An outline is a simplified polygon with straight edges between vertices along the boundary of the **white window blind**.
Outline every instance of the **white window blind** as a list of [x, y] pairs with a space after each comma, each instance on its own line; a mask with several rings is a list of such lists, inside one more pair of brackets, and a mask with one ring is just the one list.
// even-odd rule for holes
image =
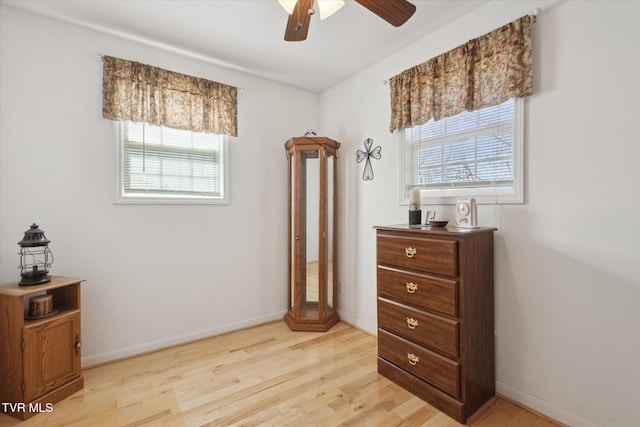
[[225, 136], [208, 133], [200, 133], [151, 125], [147, 123], [121, 122], [121, 159], [120, 176], [121, 198], [174, 199], [225, 200]]
[[405, 154], [406, 168], [404, 188], [406, 193], [410, 187], [423, 190], [423, 197], [469, 196], [494, 195], [517, 195], [509, 201], [520, 201], [522, 168], [521, 149], [523, 128], [519, 116], [522, 106], [522, 100], [515, 101], [511, 99], [499, 105], [488, 107], [475, 111], [469, 111], [411, 128], [405, 133]]
[[511, 184], [513, 180], [513, 122], [514, 108], [513, 99], [497, 106], [489, 107], [476, 111], [466, 112], [412, 128], [411, 137], [416, 164], [416, 185], [424, 187], [463, 186], [483, 186], [489, 184]]

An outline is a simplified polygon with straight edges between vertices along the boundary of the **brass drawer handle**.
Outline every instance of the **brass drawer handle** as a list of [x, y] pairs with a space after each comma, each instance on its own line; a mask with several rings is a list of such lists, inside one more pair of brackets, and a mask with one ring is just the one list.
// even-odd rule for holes
[[416, 248], [415, 248], [407, 247], [409, 248], [405, 248], [405, 253], [407, 257], [412, 258], [417, 253]]
[[414, 366], [418, 363], [419, 363], [419, 357], [411, 353], [407, 353], [407, 355], [409, 363], [410, 364]]
[[407, 292], [412, 294], [416, 292], [418, 288], [418, 286], [412, 282], [407, 282], [406, 284], [406, 288]]
[[412, 318], [407, 318], [406, 321], [407, 322], [407, 326], [411, 329], [415, 329], [418, 325], [419, 324], [418, 320], [416, 320]]

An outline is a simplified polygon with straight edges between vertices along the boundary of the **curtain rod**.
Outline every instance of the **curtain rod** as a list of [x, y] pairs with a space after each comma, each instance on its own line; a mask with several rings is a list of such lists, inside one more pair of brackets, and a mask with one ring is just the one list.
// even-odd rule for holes
[[537, 17], [540, 12], [540, 8], [537, 8], [532, 11], [529, 15], [532, 20], [533, 23], [536, 23], [537, 21]]

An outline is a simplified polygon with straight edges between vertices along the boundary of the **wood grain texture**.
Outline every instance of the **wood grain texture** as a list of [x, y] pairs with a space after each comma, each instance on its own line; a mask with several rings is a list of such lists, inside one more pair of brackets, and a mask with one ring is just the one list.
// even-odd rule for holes
[[396, 27], [403, 25], [414, 13], [416, 9], [416, 6], [406, 0], [356, 0], [356, 2], [360, 4], [389, 23]]
[[[80, 342], [81, 333], [80, 324], [80, 285], [85, 279], [56, 276], [52, 276], [50, 282], [33, 286], [21, 286], [16, 282], [0, 286], [0, 374], [0, 403], [30, 405], [37, 407], [41, 403], [54, 403], [79, 390], [83, 385], [80, 362], [82, 353], [76, 343]], [[53, 314], [39, 319], [25, 320], [25, 312], [29, 299], [44, 292], [53, 300]], [[0, 411], [9, 412], [22, 419], [29, 418], [35, 413], [32, 409], [19, 411], [8, 411], [7, 406], [2, 405]]]
[[[455, 227], [440, 229], [407, 225], [397, 226], [377, 227], [378, 327], [412, 342], [420, 348], [432, 350], [454, 362], [460, 362], [459, 374], [453, 373], [450, 382], [439, 380], [431, 372], [407, 368], [404, 363], [405, 356], [396, 345], [383, 349], [384, 342], [380, 341], [380, 372], [422, 397], [462, 423], [495, 395], [494, 311], [493, 228], [460, 229]], [[399, 292], [389, 292], [387, 283], [401, 282], [417, 274], [431, 279], [433, 284], [456, 283], [458, 288], [450, 287], [448, 299], [455, 297], [456, 301], [447, 305], [458, 309], [457, 315], [453, 316], [451, 309], [445, 310], [447, 317], [440, 316], [448, 301], [431, 285], [431, 291], [421, 297], [429, 301], [411, 300]]]
[[307, 37], [311, 16], [308, 12], [313, 6], [313, 0], [298, 0], [292, 13], [288, 19], [285, 31], [284, 40], [287, 41], [304, 41]]
[[25, 342], [24, 359], [25, 366], [24, 375], [25, 386], [24, 401], [29, 402], [79, 377], [80, 373], [80, 357], [75, 351], [75, 337], [79, 336], [80, 326], [80, 313], [77, 309], [75, 312], [68, 312], [47, 322], [35, 323], [24, 328], [24, 338]]
[[[336, 305], [337, 301], [336, 283], [337, 233], [337, 221], [333, 220], [337, 212], [337, 175], [336, 158], [340, 143], [325, 137], [293, 137], [284, 144], [289, 162], [289, 250], [288, 263], [289, 267], [288, 282], [289, 307], [283, 319], [292, 330], [308, 332], [325, 332], [339, 321]], [[316, 259], [307, 259], [307, 243], [316, 241], [318, 253]], [[311, 200], [318, 202], [316, 207]]]
[[495, 353], [494, 330], [494, 253], [492, 233], [477, 233], [466, 235], [461, 246], [460, 256], [461, 276], [461, 306], [463, 324], [461, 328], [461, 361], [466, 370], [462, 387], [466, 394], [467, 403], [466, 412], [467, 417], [495, 394]]
[[[429, 272], [451, 276], [456, 276], [458, 267], [457, 259], [457, 240], [425, 238], [418, 234], [411, 234], [395, 232], [378, 231], [378, 264], [398, 267]], [[415, 253], [406, 254], [409, 249], [414, 249]]]
[[[53, 412], [39, 414], [23, 423], [0, 413], [0, 423], [3, 427], [66, 426], [110, 427], [123, 426], [254, 426], [409, 426], [452, 427], [460, 424], [401, 387], [377, 373], [377, 338], [341, 322], [327, 333], [293, 332], [280, 321], [211, 338], [84, 370], [85, 388], [55, 405]], [[547, 427], [557, 425], [499, 398], [495, 398], [468, 421], [469, 426], [524, 426]]]
[[378, 326], [400, 336], [413, 341], [423, 346], [434, 350], [451, 357], [457, 358], [459, 354], [459, 323], [457, 319], [453, 320], [403, 305], [387, 299], [378, 298]]
[[449, 280], [415, 272], [409, 272], [385, 266], [379, 266], [377, 270], [378, 296], [390, 299], [406, 304], [425, 309], [452, 317], [458, 317], [458, 283], [454, 280]]
[[382, 329], [378, 329], [379, 347], [379, 356], [410, 373], [421, 378], [428, 379], [429, 382], [451, 396], [458, 398], [460, 394], [460, 363], [440, 356], [436, 353], [417, 345], [410, 341], [401, 338]]

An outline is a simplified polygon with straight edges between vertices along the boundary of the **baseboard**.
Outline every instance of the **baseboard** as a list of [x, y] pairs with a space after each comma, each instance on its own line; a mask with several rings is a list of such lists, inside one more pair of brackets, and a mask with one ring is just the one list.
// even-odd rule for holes
[[377, 336], [377, 326], [372, 327], [368, 324], [363, 322], [358, 319], [348, 315], [349, 314], [338, 310], [338, 313], [341, 320], [358, 329], [371, 335]]
[[544, 400], [501, 382], [496, 380], [496, 393], [526, 408], [564, 424], [569, 426], [592, 427], [601, 427], [593, 422]]
[[286, 309], [278, 312], [256, 317], [241, 320], [236, 322], [220, 325], [186, 334], [146, 343], [109, 352], [85, 357], [82, 358], [82, 368], [85, 369], [112, 362], [175, 346], [211, 337], [225, 333], [242, 329], [277, 320], [281, 320], [286, 313]]

